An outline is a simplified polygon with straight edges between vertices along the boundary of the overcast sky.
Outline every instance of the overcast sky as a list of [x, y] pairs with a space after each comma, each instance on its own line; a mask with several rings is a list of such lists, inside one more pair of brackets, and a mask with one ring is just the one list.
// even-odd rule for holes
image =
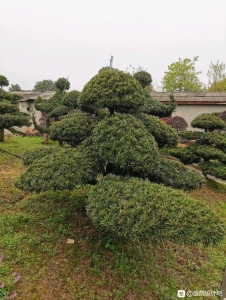
[[160, 84], [162, 78], [169, 65], [181, 58], [192, 58], [199, 55], [199, 59], [196, 65], [196, 70], [204, 72], [199, 76], [203, 82], [208, 83], [207, 72], [211, 61], [218, 61], [226, 63], [226, 0], [129, 0], [116, 0], [112, 1], [104, 0], [0, 0], [0, 75], [6, 76], [11, 83], [20, 85], [22, 89], [27, 90], [32, 89], [37, 81], [48, 79], [56, 80], [60, 77], [69, 77], [72, 89], [82, 90], [84, 86], [98, 71], [101, 67], [109, 65], [110, 55], [114, 56], [113, 67], [124, 70], [131, 65], [136, 68], [140, 65], [152, 74], [154, 85], [156, 81]]

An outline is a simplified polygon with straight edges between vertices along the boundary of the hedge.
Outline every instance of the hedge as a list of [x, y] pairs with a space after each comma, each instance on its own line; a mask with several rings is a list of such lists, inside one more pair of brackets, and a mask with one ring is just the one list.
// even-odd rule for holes
[[169, 188], [156, 184], [151, 184], [149, 181], [136, 178], [126, 177], [121, 177], [113, 175], [108, 175], [89, 191], [86, 209], [94, 225], [98, 228], [129, 239], [136, 240], [159, 242], [166, 240], [178, 243], [194, 244], [201, 243], [206, 246], [210, 244], [216, 244], [223, 239], [225, 232], [225, 227], [217, 215], [216, 215], [205, 205], [194, 200], [183, 192]]

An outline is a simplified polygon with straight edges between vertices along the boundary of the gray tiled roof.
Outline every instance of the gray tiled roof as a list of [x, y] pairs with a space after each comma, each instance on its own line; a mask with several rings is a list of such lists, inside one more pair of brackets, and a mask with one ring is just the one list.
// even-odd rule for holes
[[17, 94], [22, 96], [23, 98], [19, 101], [22, 102], [30, 100], [35, 100], [39, 95], [42, 98], [47, 100], [48, 99], [54, 95], [55, 93], [55, 91], [38, 92], [30, 91], [17, 91], [19, 92], [14, 92]]
[[[194, 103], [192, 104], [197, 104], [203, 102], [217, 103], [225, 103], [226, 105], [226, 92], [175, 92], [174, 95], [176, 102], [189, 102], [190, 105], [192, 101]], [[162, 102], [169, 102], [170, 99], [169, 96], [170, 93], [164, 92], [152, 92], [150, 93], [153, 98]]]

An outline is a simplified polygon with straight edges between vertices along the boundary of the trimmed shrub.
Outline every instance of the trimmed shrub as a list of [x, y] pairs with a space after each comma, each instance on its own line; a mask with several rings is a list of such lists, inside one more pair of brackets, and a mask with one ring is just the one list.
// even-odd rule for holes
[[137, 172], [143, 174], [144, 177], [149, 171], [149, 170], [155, 167], [157, 158], [159, 156], [153, 136], [148, 133], [142, 122], [131, 115], [127, 114], [117, 114], [116, 116], [105, 119], [96, 126], [93, 132], [93, 142], [98, 145], [98, 152], [100, 156], [106, 164], [112, 165], [123, 172], [132, 174]]
[[79, 104], [81, 109], [89, 112], [94, 113], [100, 109], [107, 108], [113, 114], [121, 109], [125, 111], [132, 109], [136, 109], [143, 105], [145, 100], [142, 87], [140, 85], [131, 75], [115, 69], [111, 70], [106, 69], [95, 76], [86, 84], [81, 93], [79, 99]]
[[139, 71], [133, 74], [133, 78], [134, 78], [140, 83], [143, 88], [146, 86], [151, 84], [152, 80], [151, 74], [145, 71]]
[[188, 126], [188, 125], [184, 118], [178, 116], [174, 116], [176, 117], [173, 117], [168, 120], [167, 120], [166, 124], [171, 126], [173, 128], [177, 130], [178, 131], [184, 131]]
[[226, 180], [226, 165], [221, 162], [218, 161], [212, 162], [201, 161], [199, 164], [199, 165], [202, 170], [204, 175], [206, 176], [208, 174], [212, 175], [223, 180]]
[[142, 122], [148, 131], [149, 133], [153, 135], [157, 143], [159, 148], [161, 148], [165, 146], [166, 145], [170, 147], [173, 147], [177, 145], [179, 141], [177, 132], [172, 128], [168, 126], [158, 118], [157, 117], [145, 114], [140, 114], [135, 116], [137, 117], [137, 118], [142, 121]]
[[62, 104], [71, 108], [77, 108], [78, 106], [78, 100], [80, 93], [80, 92], [76, 90], [72, 90], [74, 91], [71, 91], [65, 94], [62, 100]]
[[178, 134], [179, 136], [189, 140], [195, 140], [200, 138], [203, 134], [203, 132], [188, 131], [184, 131], [182, 132], [178, 132]]
[[33, 150], [31, 150], [25, 151], [22, 157], [22, 161], [24, 165], [29, 165], [33, 163], [33, 162], [53, 153], [59, 151], [59, 149], [52, 147], [38, 147]]
[[50, 99], [46, 100], [43, 99], [39, 96], [35, 99], [34, 104], [35, 108], [43, 113], [48, 114], [52, 112], [55, 108], [62, 105], [62, 92], [60, 91], [56, 91], [56, 92]]
[[216, 129], [221, 129], [225, 128], [225, 124], [223, 120], [216, 116], [210, 113], [205, 113], [198, 116], [191, 122], [191, 126], [195, 128], [200, 128], [205, 130], [206, 131], [212, 131]]
[[108, 175], [89, 191], [87, 203], [87, 212], [95, 226], [100, 229], [119, 235], [128, 239], [141, 240], [149, 242], [150, 238], [153, 242], [160, 242], [166, 240], [179, 243], [192, 244], [202, 243], [206, 246], [210, 244], [216, 244], [223, 239], [225, 232], [225, 227], [218, 217], [205, 205], [194, 200], [183, 192], [155, 184], [152, 184], [146, 180], [136, 178], [124, 177], [120, 177], [113, 175]]
[[206, 183], [205, 177], [202, 174], [195, 170], [190, 169], [182, 164], [182, 163], [165, 159], [161, 158], [158, 165], [155, 169], [151, 170], [153, 171], [149, 174], [148, 178], [149, 176], [150, 181], [164, 184], [164, 185], [172, 187], [178, 189], [188, 190], [192, 190], [197, 189], [203, 187]]
[[58, 122], [54, 123], [51, 127], [50, 134], [50, 138], [53, 140], [62, 141], [67, 143], [73, 147], [74, 147], [80, 143], [92, 133], [92, 131], [96, 125], [96, 121], [95, 117], [90, 115], [90, 114], [80, 111], [77, 110], [69, 114], [63, 118]]
[[193, 151], [194, 153], [205, 161], [209, 161], [211, 159], [218, 159], [223, 162], [226, 162], [226, 154], [219, 149], [216, 148], [209, 145], [199, 145], [193, 144]]
[[29, 167], [19, 178], [14, 185], [21, 190], [30, 192], [34, 191], [39, 193], [40, 192], [55, 190], [73, 189], [76, 185], [89, 183], [95, 181], [97, 176], [95, 163], [88, 157], [86, 153], [82, 153], [77, 151], [76, 149], [71, 148], [69, 149], [59, 150], [59, 148], [57, 153], [53, 153], [33, 162]]
[[64, 90], [69, 90], [70, 88], [70, 83], [67, 79], [63, 77], [64, 78], [59, 78], [55, 83], [55, 87], [61, 92], [66, 91]]
[[207, 132], [203, 134], [202, 137], [199, 142], [200, 143], [202, 144], [213, 145], [221, 150], [226, 153], [226, 134], [222, 133], [211, 132]]
[[170, 95], [170, 101], [169, 105], [162, 104], [160, 101], [153, 99], [151, 95], [150, 96], [150, 92], [145, 89], [144, 88], [145, 101], [143, 106], [141, 107], [140, 107], [139, 111], [146, 114], [154, 115], [161, 118], [170, 116], [175, 109], [177, 105], [175, 99], [173, 95]]
[[70, 108], [66, 106], [62, 105], [57, 107], [49, 114], [50, 119], [51, 118], [55, 118], [57, 119], [62, 116], [67, 115], [70, 110]]
[[170, 154], [175, 157], [179, 159], [184, 164], [188, 165], [193, 163], [197, 163], [202, 159], [194, 153], [194, 147], [190, 146], [188, 146], [184, 148], [179, 148], [170, 150]]

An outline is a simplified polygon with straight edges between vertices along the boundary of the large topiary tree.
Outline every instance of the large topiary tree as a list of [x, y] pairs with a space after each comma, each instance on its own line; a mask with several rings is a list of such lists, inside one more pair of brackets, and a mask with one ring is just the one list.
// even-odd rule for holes
[[0, 142], [4, 142], [4, 129], [6, 129], [12, 132], [12, 133], [16, 133], [21, 134], [21, 133], [13, 128], [13, 126], [17, 126], [19, 127], [26, 126], [30, 126], [31, 124], [29, 120], [29, 116], [25, 113], [21, 113], [19, 109], [19, 101], [22, 97], [15, 94], [11, 94], [6, 92], [2, 90], [0, 90]]
[[[224, 234], [224, 226], [217, 216], [212, 213], [209, 208], [194, 201], [172, 187], [187, 190], [202, 187], [205, 183], [205, 177], [197, 172], [189, 169], [180, 163], [176, 163], [162, 159], [158, 152], [158, 147], [172, 143], [174, 146], [177, 142], [177, 133], [157, 118], [140, 111], [146, 101], [144, 91], [140, 84], [130, 75], [117, 70], [104, 69], [87, 83], [80, 95], [77, 103], [80, 110], [76, 108], [52, 127], [52, 138], [65, 138], [72, 147], [68, 149], [53, 153], [39, 152], [39, 160], [34, 160], [33, 156], [26, 155], [30, 165], [26, 172], [22, 174], [16, 183], [17, 187], [23, 190], [40, 192], [48, 190], [72, 189], [78, 184], [94, 184], [94, 187], [90, 185], [86, 208], [88, 214], [96, 227], [131, 239], [151, 239], [155, 241], [169, 239], [175, 242], [195, 243], [200, 242], [206, 245], [220, 241]], [[163, 129], [163, 138], [161, 138], [161, 129]]]

